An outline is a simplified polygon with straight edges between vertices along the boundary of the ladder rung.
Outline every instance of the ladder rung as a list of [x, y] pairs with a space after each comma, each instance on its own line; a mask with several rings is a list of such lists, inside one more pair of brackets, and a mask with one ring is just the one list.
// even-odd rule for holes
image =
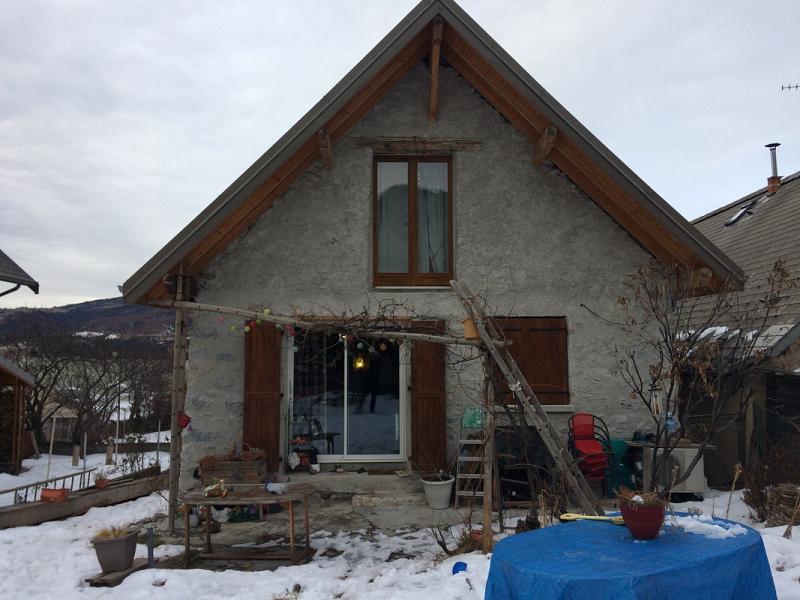
[[483, 478], [483, 474], [458, 474], [457, 477], [459, 479], [481, 479]]
[[484, 457], [480, 456], [460, 456], [459, 455], [458, 460], [464, 462], [482, 462]]
[[482, 491], [458, 491], [457, 490], [456, 495], [463, 497], [480, 497], [484, 496]]
[[466, 440], [461, 440], [458, 442], [462, 445], [484, 445], [485, 441], [484, 440], [472, 439], [464, 439]]

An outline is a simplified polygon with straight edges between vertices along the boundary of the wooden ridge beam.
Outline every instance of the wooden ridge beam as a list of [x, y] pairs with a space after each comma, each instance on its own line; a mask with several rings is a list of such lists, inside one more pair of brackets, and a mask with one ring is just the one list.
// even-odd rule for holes
[[334, 160], [332, 144], [330, 136], [328, 132], [324, 127], [318, 131], [318, 139], [319, 151], [322, 162], [326, 169], [331, 170], [333, 167]]
[[429, 120], [434, 123], [437, 119], [438, 113], [440, 56], [443, 33], [443, 21], [441, 15], [436, 15], [433, 20], [430, 56], [430, 87]]
[[532, 160], [534, 166], [541, 166], [549, 155], [555, 144], [558, 132], [557, 128], [553, 125], [548, 125], [543, 132], [535, 146]]

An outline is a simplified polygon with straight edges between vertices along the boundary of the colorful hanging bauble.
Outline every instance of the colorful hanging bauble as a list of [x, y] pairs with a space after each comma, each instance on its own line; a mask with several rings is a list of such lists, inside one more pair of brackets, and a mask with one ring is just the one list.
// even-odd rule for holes
[[271, 313], [270, 309], [268, 308], [264, 308], [263, 312], [264, 316], [269, 316]]
[[221, 315], [218, 317], [218, 321], [221, 323], [224, 322], [225, 319], [223, 315]]
[[293, 348], [293, 352], [297, 353], [299, 351], [299, 347], [296, 345], [294, 345]]
[[348, 342], [352, 342], [354, 338], [353, 337], [352, 335], [347, 335], [347, 338], [346, 338]]
[[243, 329], [245, 333], [246, 333], [251, 331], [251, 327], [249, 325], [245, 325]]
[[364, 343], [362, 342], [358, 342], [356, 346], [358, 350], [359, 349], [360, 350], [364, 348]]
[[276, 324], [275, 327], [277, 331], [283, 331], [284, 328], [283, 325], [279, 324]]
[[386, 343], [381, 343], [379, 347], [380, 351], [384, 352], [387, 350], [387, 346]]
[[293, 337], [296, 335], [294, 327], [291, 325], [286, 325], [285, 328], [286, 331], [289, 336]]
[[260, 319], [256, 319], [255, 323], [260, 326], [262, 323], [263, 322], [262, 319], [258, 318]]
[[232, 332], [236, 331], [236, 327], [235, 325], [231, 325], [229, 328], [231, 332]]

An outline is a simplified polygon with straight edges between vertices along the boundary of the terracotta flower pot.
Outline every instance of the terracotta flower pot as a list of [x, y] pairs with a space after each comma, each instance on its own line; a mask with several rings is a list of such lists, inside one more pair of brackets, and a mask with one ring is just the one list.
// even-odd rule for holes
[[620, 507], [625, 524], [635, 539], [644, 540], [651, 540], [657, 537], [663, 524], [665, 511], [664, 506], [649, 506], [633, 508], [626, 504], [622, 504]]
[[182, 429], [187, 427], [191, 421], [191, 417], [184, 413], [178, 413], [177, 420], [178, 426]]
[[95, 480], [95, 489], [102, 490], [100, 489], [105, 489], [108, 487], [109, 481], [108, 479], [101, 479], [99, 478]]
[[43, 488], [41, 491], [40, 500], [43, 502], [55, 503], [66, 502], [69, 497], [69, 490], [65, 488]]
[[478, 339], [479, 337], [475, 324], [472, 318], [467, 318], [462, 320], [462, 323], [464, 331], [464, 337], [467, 339]]
[[99, 562], [103, 573], [111, 573], [124, 571], [128, 569], [132, 566], [136, 549], [136, 543], [137, 533], [134, 532], [123, 536], [110, 538], [92, 540], [96, 553]]

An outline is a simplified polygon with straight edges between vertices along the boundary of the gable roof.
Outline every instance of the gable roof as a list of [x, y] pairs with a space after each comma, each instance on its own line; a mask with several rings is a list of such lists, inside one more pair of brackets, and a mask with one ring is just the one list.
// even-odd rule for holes
[[[757, 322], [764, 319], [765, 309], [758, 299], [769, 289], [767, 278], [777, 260], [784, 260], [791, 277], [797, 278], [800, 274], [800, 172], [782, 178], [780, 190], [768, 196], [766, 187], [760, 189], [693, 221], [696, 227], [741, 267], [746, 275], [745, 287], [739, 297]], [[771, 333], [768, 341], [774, 355], [780, 354], [800, 337], [800, 286], [784, 289], [784, 298], [770, 317], [767, 324]]]
[[434, 16], [442, 17], [441, 57], [535, 145], [549, 127], [555, 126], [559, 134], [549, 158], [656, 258], [667, 262], [712, 269], [713, 281], [731, 280], [741, 283], [742, 271], [670, 206], [569, 113], [452, 0], [423, 0], [362, 60], [292, 128], [122, 286], [125, 302], [143, 302], [168, 295], [162, 279], [182, 264], [185, 273], [196, 274], [264, 212], [296, 178], [321, 157], [318, 135], [323, 131], [334, 144], [406, 73], [430, 54]]
[[0, 280], [17, 285], [24, 285], [28, 287], [35, 293], [39, 294], [39, 284], [34, 280], [6, 254], [0, 249]]

